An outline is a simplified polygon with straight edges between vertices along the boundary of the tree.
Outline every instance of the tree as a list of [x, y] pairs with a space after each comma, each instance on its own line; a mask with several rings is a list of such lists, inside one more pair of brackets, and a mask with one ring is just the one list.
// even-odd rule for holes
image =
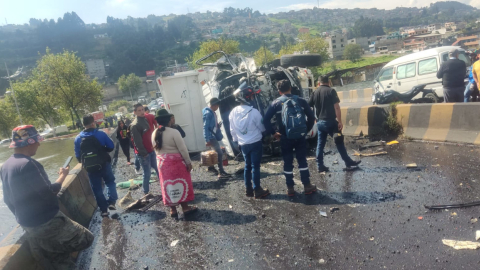
[[313, 54], [320, 54], [322, 58], [322, 63], [329, 58], [328, 49], [328, 44], [323, 38], [311, 35], [307, 33], [299, 35], [300, 42], [294, 45], [288, 45], [284, 47], [280, 50], [279, 55], [292, 54], [295, 52], [302, 52], [307, 51]]
[[128, 101], [124, 100], [118, 100], [111, 102], [108, 107], [109, 110], [112, 111], [118, 111], [118, 110], [120, 107], [125, 106], [128, 110], [131, 106], [131, 105]]
[[39, 91], [66, 111], [70, 111], [73, 125], [75, 125], [74, 116], [80, 122], [79, 111], [83, 112], [88, 111], [97, 110], [102, 98], [102, 86], [95, 80], [91, 81], [86, 73], [86, 69], [85, 65], [75, 53], [67, 51], [57, 54], [52, 54], [47, 47], [46, 53], [38, 62], [36, 67], [32, 72], [30, 79], [35, 83], [35, 87], [38, 87]]
[[[57, 123], [61, 121], [62, 117], [58, 109], [55, 108], [55, 99], [52, 99], [45, 91], [46, 89], [41, 87], [41, 82], [34, 80], [28, 79], [23, 82], [17, 82], [13, 84], [13, 86], [19, 107], [20, 112], [23, 117], [25, 122], [34, 124], [38, 124], [40, 122], [48, 123], [52, 128]], [[10, 102], [14, 102], [12, 97], [8, 97]]]
[[[194, 68], [197, 68], [201, 66], [195, 64], [195, 62], [203, 57], [208, 55], [216, 51], [222, 51], [228, 54], [239, 53], [239, 42], [234, 40], [230, 40], [221, 38], [217, 40], [212, 40], [206, 41], [200, 44], [200, 48], [196, 50], [193, 54], [186, 59], [190, 66]], [[205, 59], [205, 62], [214, 62], [218, 60], [222, 56], [221, 54], [217, 54]]]
[[16, 111], [14, 105], [6, 100], [0, 100], [0, 129], [2, 132], [0, 135], [9, 138], [12, 130], [16, 125], [17, 123], [17, 116]]
[[275, 54], [273, 53], [264, 46], [255, 52], [253, 57], [257, 66], [262, 66], [272, 61], [276, 58]]
[[343, 56], [345, 60], [349, 60], [352, 62], [357, 62], [361, 57], [363, 53], [363, 49], [362, 49], [361, 45], [357, 44], [349, 44], [345, 47], [344, 51]]
[[368, 18], [364, 18], [362, 15], [355, 23], [353, 28], [353, 32], [356, 37], [369, 37], [373, 36], [384, 35], [385, 34], [383, 28], [382, 22], [380, 20], [376, 20]]
[[131, 97], [132, 103], [133, 101], [133, 97], [132, 92], [135, 93], [140, 89], [142, 82], [140, 78], [133, 73], [132, 73], [127, 76], [123, 75], [118, 79], [118, 86], [120, 91], [125, 92], [129, 92]]

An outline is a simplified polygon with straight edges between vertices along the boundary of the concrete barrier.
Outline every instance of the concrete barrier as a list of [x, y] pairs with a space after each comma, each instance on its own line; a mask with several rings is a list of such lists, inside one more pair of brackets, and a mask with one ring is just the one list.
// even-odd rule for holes
[[[477, 116], [480, 115], [480, 103], [441, 103], [439, 104], [407, 104], [397, 105], [397, 119], [401, 124], [403, 128], [405, 136], [415, 139], [437, 141], [444, 141], [476, 144], [480, 144], [480, 122]], [[388, 115], [388, 105], [382, 105], [380, 106], [366, 106], [358, 108], [348, 107], [342, 107], [342, 121], [344, 124], [344, 135], [371, 135], [383, 132], [383, 125]]]
[[372, 96], [374, 92], [372, 88], [364, 88], [366, 89], [359, 90], [341, 91], [337, 92], [337, 94], [339, 98], [341, 103], [360, 102], [367, 102], [371, 101]]
[[[92, 217], [97, 207], [96, 201], [90, 186], [89, 179], [86, 171], [81, 168], [81, 164], [77, 164], [67, 177], [62, 186], [62, 188], [58, 195], [60, 204], [60, 210], [70, 218], [86, 227], [88, 227]], [[23, 234], [23, 229], [18, 225], [0, 244], [0, 269], [7, 270], [19, 270], [42, 269], [37, 265], [30, 252], [28, 242]]]

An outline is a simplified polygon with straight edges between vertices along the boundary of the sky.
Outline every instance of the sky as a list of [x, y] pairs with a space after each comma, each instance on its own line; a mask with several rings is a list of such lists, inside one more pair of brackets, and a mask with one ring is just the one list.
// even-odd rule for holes
[[[263, 13], [275, 13], [293, 10], [299, 10], [316, 6], [323, 8], [366, 8], [393, 9], [398, 6], [397, 1], [385, 0], [318, 0], [311, 1], [299, 0], [295, 1], [289, 0], [268, 0], [264, 1], [252, 0], [183, 0], [177, 1], [165, 0], [50, 0], [0, 0], [0, 25], [11, 24], [27, 24], [30, 18], [45, 19], [55, 19], [62, 17], [64, 13], [74, 11], [87, 23], [105, 23], [108, 15], [116, 18], [137, 17], [145, 17], [151, 14], [160, 16], [173, 13], [178, 15], [190, 12], [222, 11], [226, 7], [242, 8], [250, 7]], [[401, 2], [403, 7], [423, 7], [437, 1], [428, 0], [406, 0]], [[457, 0], [460, 2], [480, 8], [480, 0]]]

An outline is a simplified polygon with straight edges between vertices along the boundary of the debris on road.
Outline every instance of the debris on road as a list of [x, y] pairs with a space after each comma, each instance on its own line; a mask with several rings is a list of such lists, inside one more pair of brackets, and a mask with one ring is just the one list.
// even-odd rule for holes
[[234, 259], [229, 259], [228, 261], [229, 263], [234, 262]]
[[372, 156], [385, 155], [388, 153], [385, 151], [378, 152], [372, 153], [361, 153], [354, 150], [355, 151], [354, 156], [368, 157]]
[[319, 262], [321, 264], [325, 264], [325, 260], [324, 259], [320, 259]]
[[445, 205], [423, 206], [426, 208], [430, 210], [451, 209], [449, 208], [461, 208], [465, 207], [478, 206], [480, 205], [480, 201], [475, 201], [475, 202], [459, 204]]
[[418, 220], [423, 220], [423, 218], [424, 217], [420, 216], [419, 215]]
[[363, 150], [369, 148], [381, 146], [385, 145], [385, 143], [383, 142], [370, 142], [372, 143], [368, 143], [362, 146], [360, 146], [360, 150]]
[[333, 163], [334, 165], [339, 163], [336, 159]]
[[175, 240], [171, 242], [170, 246], [173, 247], [174, 247], [178, 244], [179, 240]]
[[[131, 187], [133, 185], [142, 185], [143, 181], [143, 177], [138, 177], [140, 178], [132, 179], [131, 179], [128, 181], [117, 183], [116, 186], [118, 188], [126, 189]], [[150, 183], [154, 183], [155, 181], [156, 180], [152, 179], [151, 178]]]
[[460, 241], [443, 239], [442, 241], [444, 245], [450, 246], [451, 247], [457, 250], [466, 249], [476, 249], [480, 248], [480, 243], [476, 242], [468, 241]]
[[440, 164], [435, 164], [437, 165], [432, 165], [432, 167], [440, 167]]
[[147, 194], [138, 200], [132, 203], [126, 207], [126, 210], [134, 210], [138, 209], [142, 211], [146, 211], [147, 210], [160, 201], [161, 201], [162, 197], [161, 195], [157, 195], [155, 196], [151, 194]]
[[280, 163], [268, 162], [267, 164], [270, 165], [279, 166], [282, 164]]
[[330, 209], [330, 213], [333, 213], [340, 210], [338, 207], [331, 207]]
[[477, 230], [476, 233], [475, 239], [478, 241], [480, 238], [480, 230]]
[[327, 217], [327, 213], [323, 211], [319, 211], [320, 215], [324, 217]]
[[372, 235], [369, 240], [372, 241], [374, 241], [374, 237]]
[[124, 208], [129, 204], [134, 201], [134, 200], [131, 194], [131, 191], [128, 191], [126, 195], [121, 199], [119, 201], [119, 205], [123, 208]]
[[411, 164], [407, 164], [406, 167], [409, 168], [417, 168], [418, 167], [416, 163], [409, 163]]
[[451, 216], [457, 216], [457, 214], [458, 213], [455, 212], [451, 213]]
[[476, 218], [472, 218], [470, 221], [472, 224], [477, 222], [479, 220]]
[[399, 144], [399, 142], [395, 140], [393, 141], [389, 141], [391, 142], [386, 143], [386, 145], [390, 145]]
[[435, 146], [434, 149], [437, 150], [439, 149], [439, 146]]
[[234, 207], [231, 205], [229, 205], [229, 208], [232, 209]]

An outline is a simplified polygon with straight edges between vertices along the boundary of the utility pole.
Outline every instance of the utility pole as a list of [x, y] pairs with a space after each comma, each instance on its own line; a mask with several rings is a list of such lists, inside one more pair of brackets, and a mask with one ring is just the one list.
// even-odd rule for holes
[[23, 125], [23, 120], [22, 122], [21, 114], [20, 114], [18, 106], [17, 101], [14, 90], [11, 83], [11, 79], [10, 77], [8, 68], [6, 63], [5, 61], [5, 65], [7, 73], [7, 77], [9, 81], [10, 87], [11, 88], [15, 103], [18, 116], [19, 116], [20, 124]]

